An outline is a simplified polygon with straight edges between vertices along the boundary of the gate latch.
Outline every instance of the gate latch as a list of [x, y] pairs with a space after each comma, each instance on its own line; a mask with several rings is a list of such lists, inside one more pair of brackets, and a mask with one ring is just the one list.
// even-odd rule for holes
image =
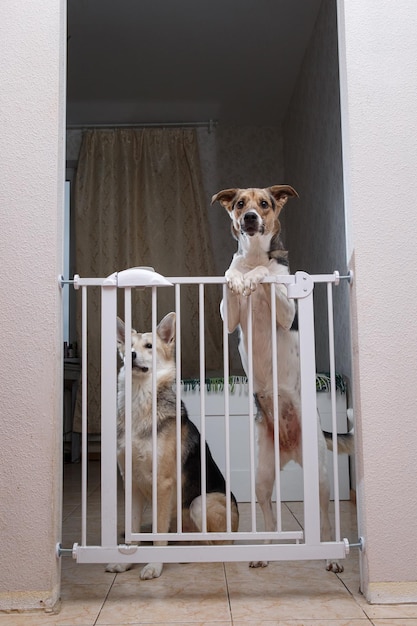
[[287, 294], [288, 298], [304, 298], [310, 295], [313, 289], [314, 285], [313, 281], [310, 275], [303, 271], [297, 271], [295, 274], [295, 282], [287, 285]]

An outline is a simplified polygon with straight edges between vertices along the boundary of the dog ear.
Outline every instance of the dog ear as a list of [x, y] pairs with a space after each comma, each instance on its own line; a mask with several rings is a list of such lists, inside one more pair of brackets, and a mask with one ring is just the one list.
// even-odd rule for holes
[[164, 342], [168, 344], [174, 342], [175, 338], [176, 328], [175, 329], [176, 313], [172, 312], [166, 315], [160, 322], [157, 327], [157, 331], [158, 335]]
[[220, 191], [216, 194], [212, 196], [211, 204], [214, 204], [217, 200], [225, 208], [230, 212], [232, 209], [231, 204], [234, 198], [239, 190], [235, 188], [230, 188], [232, 189], [227, 189]]
[[125, 343], [125, 325], [121, 318], [117, 317], [117, 341], [122, 344]]
[[295, 189], [288, 185], [277, 185], [267, 188], [267, 189], [274, 198], [276, 200], [278, 212], [280, 212], [283, 207], [287, 201], [289, 197], [299, 197], [299, 196]]

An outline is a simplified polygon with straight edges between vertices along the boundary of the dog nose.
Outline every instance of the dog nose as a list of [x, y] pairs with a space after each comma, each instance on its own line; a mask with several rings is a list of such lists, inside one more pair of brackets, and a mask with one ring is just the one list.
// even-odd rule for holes
[[137, 355], [135, 351], [132, 351], [132, 364], [135, 360]]
[[249, 223], [249, 224], [254, 222], [257, 221], [257, 214], [254, 212], [248, 212], [244, 215], [244, 219], [245, 223]]

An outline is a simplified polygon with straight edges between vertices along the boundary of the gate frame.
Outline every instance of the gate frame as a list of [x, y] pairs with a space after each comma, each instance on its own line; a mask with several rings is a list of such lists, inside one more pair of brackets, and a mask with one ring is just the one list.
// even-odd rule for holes
[[[340, 539], [340, 506], [338, 482], [336, 404], [332, 286], [338, 285], [341, 279], [352, 280], [352, 274], [340, 277], [337, 271], [332, 274], [310, 275], [305, 272], [297, 272], [293, 275], [266, 277], [262, 282], [271, 284], [271, 295], [275, 284], [286, 284], [288, 297], [298, 300], [301, 391], [303, 476], [304, 480], [304, 531], [282, 531], [278, 519], [278, 530], [271, 533], [258, 531], [229, 533], [207, 533], [204, 528], [202, 533], [131, 533], [131, 515], [127, 528], [127, 543], [117, 543], [117, 338], [116, 334], [117, 292], [120, 287], [125, 289], [125, 331], [129, 337], [131, 330], [131, 289], [138, 287], [152, 289], [152, 334], [156, 333], [156, 304], [157, 288], [175, 285], [176, 303], [179, 312], [179, 289], [182, 284], [195, 284], [199, 285], [200, 311], [200, 356], [204, 348], [204, 316], [201, 312], [205, 284], [222, 284], [224, 299], [228, 290], [224, 277], [164, 277], [149, 268], [132, 268], [111, 274], [108, 278], [81, 278], [76, 274], [73, 281], [65, 281], [82, 290], [82, 502], [81, 544], [75, 542], [71, 550], [57, 546], [59, 556], [68, 552], [79, 563], [140, 563], [152, 561], [171, 562], [209, 562], [226, 561], [344, 559], [352, 546], [362, 547], [362, 541], [351, 545], [346, 538]], [[313, 290], [315, 284], [326, 282], [327, 286], [331, 399], [333, 436], [333, 456], [335, 519], [335, 541], [320, 542], [320, 524], [317, 423], [316, 410]], [[102, 298], [101, 345], [102, 349], [101, 414], [101, 447], [105, 452], [101, 460], [101, 546], [87, 545], [87, 292], [88, 286], [102, 286]], [[222, 545], [174, 545], [158, 546], [130, 544], [129, 541], [209, 541], [226, 539], [234, 541], [251, 540], [265, 543]], [[131, 425], [130, 386], [131, 361], [126, 359], [126, 432]], [[126, 493], [130, 491], [126, 511], [131, 513], [131, 446], [126, 445]], [[228, 380], [228, 363], [227, 318], [223, 327], [225, 380]], [[229, 456], [226, 452], [226, 493], [230, 493], [230, 477]], [[201, 406], [202, 419], [201, 438], [204, 443], [204, 385], [201, 385], [202, 393]], [[177, 415], [180, 414], [180, 371], [177, 367]], [[225, 385], [225, 417], [227, 438], [228, 408], [228, 385]], [[249, 349], [249, 396], [253, 392], [251, 370], [251, 349]], [[295, 540], [295, 544], [267, 543], [272, 540]], [[271, 297], [271, 318], [275, 320], [275, 298]], [[204, 358], [200, 358], [200, 378], [204, 376]], [[256, 501], [252, 496], [252, 519], [255, 515]], [[253, 440], [251, 436], [251, 466], [253, 470]], [[253, 409], [249, 401], [249, 418], [253, 421]], [[277, 488], [277, 511], [281, 504], [280, 494]], [[279, 465], [276, 461], [276, 478], [279, 485]], [[230, 530], [230, 505], [226, 519]], [[177, 330], [180, 331], [180, 315], [177, 316]], [[154, 370], [157, 353], [153, 350]], [[153, 403], [156, 425], [156, 402]], [[177, 363], [181, 353], [177, 347]], [[154, 479], [156, 488], [156, 471], [153, 471]], [[156, 381], [153, 395], [156, 399]], [[277, 387], [273, 393], [277, 398]], [[181, 469], [178, 461], [177, 472]]]

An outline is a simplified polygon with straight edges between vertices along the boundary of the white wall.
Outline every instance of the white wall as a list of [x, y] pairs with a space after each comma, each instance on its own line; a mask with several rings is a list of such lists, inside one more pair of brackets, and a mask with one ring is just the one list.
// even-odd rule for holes
[[353, 335], [359, 517], [360, 533], [365, 537], [366, 547], [361, 559], [363, 591], [370, 602], [417, 602], [417, 448], [416, 425], [417, 356], [416, 221], [417, 181], [417, 3], [413, 0], [362, 0], [358, 2], [338, 0], [342, 113], [349, 258], [355, 273], [353, 300]]
[[62, 467], [61, 455], [62, 441], [61, 411], [62, 403], [61, 321], [60, 298], [57, 277], [62, 271], [62, 232], [64, 152], [65, 20], [65, 3], [54, 0], [44, 0], [41, 4], [3, 0], [0, 4], [0, 106], [2, 122], [0, 137], [0, 228], [1, 303], [0, 310], [1, 343], [0, 430], [1, 451], [0, 460], [0, 610], [46, 608], [53, 606], [59, 596], [59, 563], [55, 554], [55, 545], [60, 538]]
[[[294, 186], [300, 195], [299, 200], [287, 204], [284, 211], [291, 271], [304, 270], [310, 273], [330, 273], [336, 270], [344, 274], [347, 266], [345, 229], [339, 87], [336, 1], [332, 0], [323, 0], [295, 87], [283, 127], [285, 174], [286, 182]], [[349, 306], [349, 285], [342, 281], [334, 290], [335, 336], [336, 370], [349, 378], [351, 371], [351, 352]], [[324, 286], [317, 286], [315, 290], [315, 329], [317, 341], [317, 366], [319, 371], [329, 371], [327, 316], [327, 303]]]
[[[416, 438], [417, 292], [414, 285], [415, 249], [415, 208], [417, 197], [417, 5], [415, 0], [396, 0], [394, 11], [392, 0], [338, 1], [341, 54], [342, 108], [349, 261], [355, 271], [353, 307], [360, 530], [367, 543], [362, 558], [362, 585], [367, 598], [374, 602], [417, 601], [417, 524]], [[61, 469], [61, 336], [60, 295], [55, 277], [61, 272], [61, 218], [63, 201], [64, 23], [64, 1], [46, 0], [41, 5], [4, 0], [0, 5], [1, 84], [0, 99], [3, 123], [0, 138], [0, 260], [2, 271], [0, 322], [2, 330], [2, 368], [0, 437], [2, 441], [0, 495], [1, 567], [0, 588], [0, 610], [52, 606], [59, 594], [59, 566], [55, 557], [55, 543], [59, 540]]]

